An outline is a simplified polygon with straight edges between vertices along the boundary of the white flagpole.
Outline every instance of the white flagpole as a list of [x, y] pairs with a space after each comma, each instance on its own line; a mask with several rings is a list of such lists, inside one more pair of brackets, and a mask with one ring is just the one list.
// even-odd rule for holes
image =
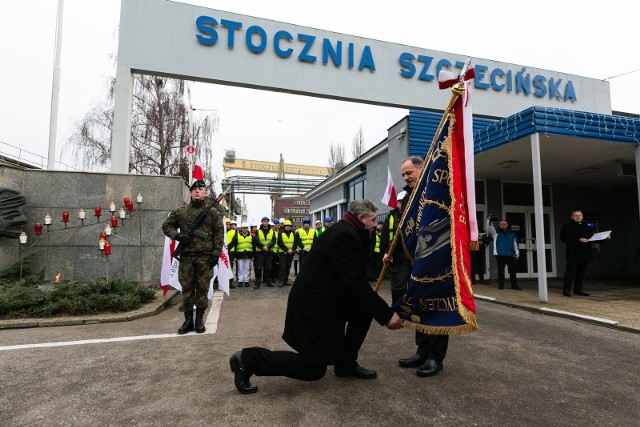
[[64, 0], [58, 0], [56, 26], [56, 36], [54, 46], [54, 58], [53, 77], [50, 116], [50, 122], [49, 143], [47, 163], [47, 170], [55, 170], [56, 147], [59, 95], [60, 83], [60, 68], [61, 58], [62, 38], [63, 14]]

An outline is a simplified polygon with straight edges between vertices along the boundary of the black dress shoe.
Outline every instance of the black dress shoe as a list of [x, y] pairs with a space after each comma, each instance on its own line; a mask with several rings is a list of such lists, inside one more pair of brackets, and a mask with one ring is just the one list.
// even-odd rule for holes
[[422, 366], [427, 360], [428, 356], [424, 355], [416, 354], [409, 358], [402, 359], [398, 360], [399, 366], [405, 368], [414, 368]]
[[249, 380], [251, 375], [246, 372], [242, 364], [241, 357], [242, 352], [240, 351], [232, 355], [229, 361], [231, 370], [234, 374], [234, 384], [238, 391], [242, 394], [252, 394], [257, 392], [258, 388], [257, 386], [251, 384]]
[[571, 297], [571, 293], [568, 291], [563, 291], [563, 295], [567, 297]]
[[590, 296], [590, 294], [583, 291], [576, 291], [575, 290], [574, 295], [585, 296]]
[[522, 290], [522, 288], [517, 285], [513, 285], [512, 287], [511, 285], [511, 289], [518, 290]]
[[340, 368], [334, 367], [334, 372], [337, 377], [352, 377], [358, 379], [373, 379], [377, 378], [377, 374], [375, 370], [366, 369], [356, 364], [355, 368], [348, 370], [343, 370]]
[[416, 372], [418, 376], [423, 377], [427, 377], [435, 375], [444, 368], [442, 362], [438, 362], [433, 359], [428, 359]]

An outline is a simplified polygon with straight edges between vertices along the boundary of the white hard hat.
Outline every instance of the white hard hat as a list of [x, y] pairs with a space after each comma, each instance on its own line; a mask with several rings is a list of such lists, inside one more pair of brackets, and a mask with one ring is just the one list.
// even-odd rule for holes
[[407, 193], [406, 191], [401, 191], [397, 196], [396, 200], [398, 201], [402, 201], [405, 197]]
[[282, 224], [285, 220], [285, 218], [279, 218], [279, 223]]
[[248, 225], [245, 223], [241, 223], [240, 228], [248, 228]]
[[323, 223], [319, 220], [317, 220], [316, 219], [315, 224], [321, 224]]

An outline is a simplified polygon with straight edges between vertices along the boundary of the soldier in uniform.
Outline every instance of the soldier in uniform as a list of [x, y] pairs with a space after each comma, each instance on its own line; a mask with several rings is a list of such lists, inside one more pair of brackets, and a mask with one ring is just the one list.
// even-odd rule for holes
[[[177, 333], [184, 334], [195, 329], [197, 333], [205, 332], [204, 319], [204, 313], [208, 305], [207, 295], [210, 281], [213, 275], [213, 267], [217, 264], [223, 245], [224, 229], [220, 212], [214, 208], [210, 210], [193, 235], [187, 234], [196, 218], [206, 207], [206, 183], [201, 180], [195, 180], [190, 189], [191, 202], [173, 211], [162, 225], [162, 229], [165, 235], [172, 239], [179, 241], [184, 247], [180, 259], [179, 278], [182, 288], [183, 299], [179, 310], [184, 312], [185, 320]], [[193, 314], [193, 309], [196, 305], [196, 318], [194, 327]]]

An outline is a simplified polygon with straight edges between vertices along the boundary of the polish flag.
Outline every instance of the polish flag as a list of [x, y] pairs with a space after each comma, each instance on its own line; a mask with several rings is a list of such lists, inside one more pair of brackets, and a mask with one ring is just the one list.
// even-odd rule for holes
[[226, 238], [226, 223], [224, 217], [222, 220], [224, 233], [223, 240], [223, 244], [221, 254], [218, 260], [218, 264], [214, 268], [213, 276], [210, 283], [208, 294], [208, 299], [211, 300], [214, 294], [214, 281], [217, 276], [218, 280], [218, 289], [224, 292], [229, 297], [229, 282], [233, 277], [233, 272], [231, 267]]
[[386, 188], [381, 202], [393, 209], [397, 208], [397, 198], [395, 188], [392, 179], [389, 167], [388, 168], [388, 176]]
[[192, 173], [192, 177], [194, 181], [196, 180], [200, 180], [204, 181], [204, 177], [203, 172], [201, 166], [197, 165], [195, 165]]
[[181, 292], [182, 288], [177, 278], [177, 272], [179, 263], [176, 259], [172, 258], [172, 254], [176, 246], [176, 241], [165, 236], [164, 250], [163, 252], [160, 282], [163, 292], [163, 296], [165, 296], [168, 290], [168, 286], [171, 286]]

